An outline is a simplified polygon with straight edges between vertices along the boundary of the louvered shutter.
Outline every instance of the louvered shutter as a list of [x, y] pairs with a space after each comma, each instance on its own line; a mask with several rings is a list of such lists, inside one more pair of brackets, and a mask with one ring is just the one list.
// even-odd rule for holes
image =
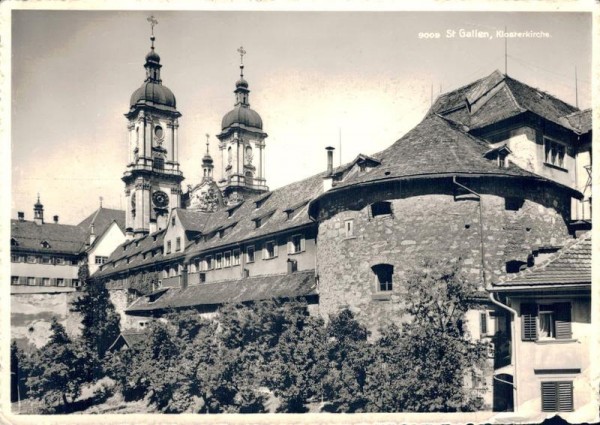
[[51, 286], [57, 286], [57, 279], [55, 278], [51, 278]]
[[558, 382], [557, 387], [558, 411], [563, 412], [569, 412], [573, 411], [573, 384], [570, 380], [569, 382]]
[[555, 325], [556, 339], [572, 339], [571, 320], [571, 303], [559, 303], [555, 305]]
[[27, 278], [24, 276], [20, 276], [19, 279], [19, 284], [22, 285], [26, 285], [27, 283]]
[[542, 410], [544, 412], [553, 412], [557, 411], [558, 404], [557, 395], [557, 382], [541, 382], [541, 388]]
[[522, 341], [533, 341], [537, 340], [537, 305], [532, 303], [521, 304], [521, 312], [522, 334]]

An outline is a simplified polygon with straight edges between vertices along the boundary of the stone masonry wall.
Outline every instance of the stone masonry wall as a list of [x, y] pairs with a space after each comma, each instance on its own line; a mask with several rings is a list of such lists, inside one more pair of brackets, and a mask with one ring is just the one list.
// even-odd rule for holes
[[[322, 200], [317, 249], [317, 262], [319, 281], [320, 313], [326, 317], [348, 305], [374, 333], [385, 322], [401, 320], [398, 312], [404, 293], [402, 282], [407, 272], [417, 267], [422, 259], [447, 260], [462, 260], [463, 270], [484, 289], [481, 270], [481, 240], [479, 202], [475, 197], [464, 197], [460, 200], [455, 200], [452, 181], [395, 184], [364, 189]], [[462, 183], [482, 194], [485, 268], [488, 282], [496, 280], [505, 273], [506, 261], [526, 261], [533, 250], [542, 246], [559, 245], [569, 236], [565, 220], [568, 215], [569, 198], [554, 188], [525, 183], [508, 185], [509, 181], [487, 182], [474, 179], [470, 181], [462, 179]], [[392, 296], [378, 292], [375, 275], [370, 267], [381, 263], [393, 264], [394, 268]], [[392, 203], [393, 215], [370, 218], [369, 203], [388, 199]], [[517, 211], [507, 210], [504, 201], [506, 196], [522, 198], [523, 203]], [[354, 220], [354, 236], [346, 238], [345, 220]]]

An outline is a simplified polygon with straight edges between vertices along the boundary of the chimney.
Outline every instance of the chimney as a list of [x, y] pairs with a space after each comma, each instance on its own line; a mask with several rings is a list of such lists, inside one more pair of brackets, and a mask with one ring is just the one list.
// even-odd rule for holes
[[331, 175], [333, 172], [333, 152], [336, 148], [329, 146], [325, 148], [327, 152], [327, 175]]
[[287, 262], [287, 273], [290, 274], [291, 274], [297, 271], [297, 260], [288, 259]]
[[22, 222], [23, 221], [25, 220], [24, 216], [24, 212], [20, 211], [18, 213], [18, 220]]
[[57, 224], [59, 223], [59, 217], [58, 215], [54, 215], [53, 218], [54, 223]]

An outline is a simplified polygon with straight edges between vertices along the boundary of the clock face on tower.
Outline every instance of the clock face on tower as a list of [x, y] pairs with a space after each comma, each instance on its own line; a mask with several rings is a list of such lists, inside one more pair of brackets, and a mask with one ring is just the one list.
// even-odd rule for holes
[[156, 207], [163, 208], [167, 206], [169, 201], [168, 196], [165, 192], [158, 190], [159, 191], [155, 191], [152, 195], [152, 200], [154, 204]]

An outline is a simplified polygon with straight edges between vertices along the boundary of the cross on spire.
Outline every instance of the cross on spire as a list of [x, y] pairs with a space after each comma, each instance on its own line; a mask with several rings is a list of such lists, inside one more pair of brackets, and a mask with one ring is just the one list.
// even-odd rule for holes
[[209, 140], [210, 136], [207, 132], [206, 135], [205, 133], [206, 137], [207, 155], [209, 154]]
[[243, 71], [244, 67], [243, 60], [243, 56], [247, 53], [244, 49], [243, 46], [239, 46], [241, 47], [237, 49], [237, 53], [238, 51], [240, 55], [240, 75], [243, 80]]
[[151, 38], [150, 36], [151, 42], [151, 49], [154, 50], [154, 44], [155, 38], [153, 30], [156, 25], [158, 24], [158, 20], [152, 15], [146, 19], [150, 23], [151, 27]]

